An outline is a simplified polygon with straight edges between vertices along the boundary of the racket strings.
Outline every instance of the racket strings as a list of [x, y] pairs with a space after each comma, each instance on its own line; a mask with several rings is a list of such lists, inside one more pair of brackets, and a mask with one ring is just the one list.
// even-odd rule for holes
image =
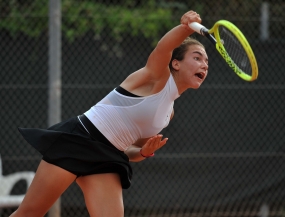
[[252, 73], [252, 69], [250, 61], [245, 50], [239, 41], [233, 33], [223, 26], [220, 26], [219, 29], [220, 38], [223, 43], [223, 45], [228, 54], [236, 65], [245, 73], [249, 75], [253, 74]]

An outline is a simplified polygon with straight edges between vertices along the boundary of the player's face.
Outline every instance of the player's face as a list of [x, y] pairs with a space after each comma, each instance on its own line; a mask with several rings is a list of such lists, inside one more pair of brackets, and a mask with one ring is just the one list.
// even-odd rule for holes
[[198, 45], [191, 45], [186, 53], [183, 60], [178, 62], [180, 66], [179, 73], [180, 81], [182, 77], [182, 80], [187, 88], [191, 88], [198, 89], [205, 79], [208, 73], [208, 57], [204, 48]]

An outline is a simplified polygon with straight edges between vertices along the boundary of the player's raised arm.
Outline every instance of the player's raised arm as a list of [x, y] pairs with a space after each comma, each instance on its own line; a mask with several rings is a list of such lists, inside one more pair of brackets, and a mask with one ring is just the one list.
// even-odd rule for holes
[[184, 39], [190, 35], [195, 31], [189, 28], [188, 24], [192, 22], [196, 22], [201, 23], [200, 15], [193, 11], [189, 11], [182, 16], [181, 20], [181, 24], [175, 27], [165, 34], [160, 40], [155, 48], [150, 55], [147, 62], [146, 67], [147, 71], [151, 74], [152, 79], [158, 79], [163, 76], [168, 76], [169, 72], [168, 65], [171, 58], [172, 52], [175, 48], [179, 46], [184, 40]]

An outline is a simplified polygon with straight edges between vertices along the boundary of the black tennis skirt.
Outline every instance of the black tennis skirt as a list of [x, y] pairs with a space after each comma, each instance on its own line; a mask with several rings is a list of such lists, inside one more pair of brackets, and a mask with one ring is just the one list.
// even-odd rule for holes
[[54, 125], [47, 129], [27, 128], [18, 128], [20, 132], [27, 142], [30, 144], [43, 155], [43, 160], [60, 167], [78, 176], [82, 176], [94, 174], [107, 173], [119, 173], [121, 180], [122, 188], [127, 189], [131, 186], [132, 170], [127, 155], [113, 146], [89, 120], [85, 115], [80, 115]]

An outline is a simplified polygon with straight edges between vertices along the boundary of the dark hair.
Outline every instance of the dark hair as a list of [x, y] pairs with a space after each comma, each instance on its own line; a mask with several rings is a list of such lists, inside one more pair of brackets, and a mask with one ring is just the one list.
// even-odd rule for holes
[[172, 66], [172, 61], [175, 59], [179, 61], [183, 60], [186, 53], [189, 47], [189, 46], [194, 45], [198, 45], [203, 47], [204, 48], [205, 48], [203, 44], [202, 44], [197, 40], [193, 38], [189, 37], [187, 37], [182, 43], [181, 45], [173, 50], [172, 56], [170, 61], [169, 66], [171, 72], [175, 72], [176, 71]]

